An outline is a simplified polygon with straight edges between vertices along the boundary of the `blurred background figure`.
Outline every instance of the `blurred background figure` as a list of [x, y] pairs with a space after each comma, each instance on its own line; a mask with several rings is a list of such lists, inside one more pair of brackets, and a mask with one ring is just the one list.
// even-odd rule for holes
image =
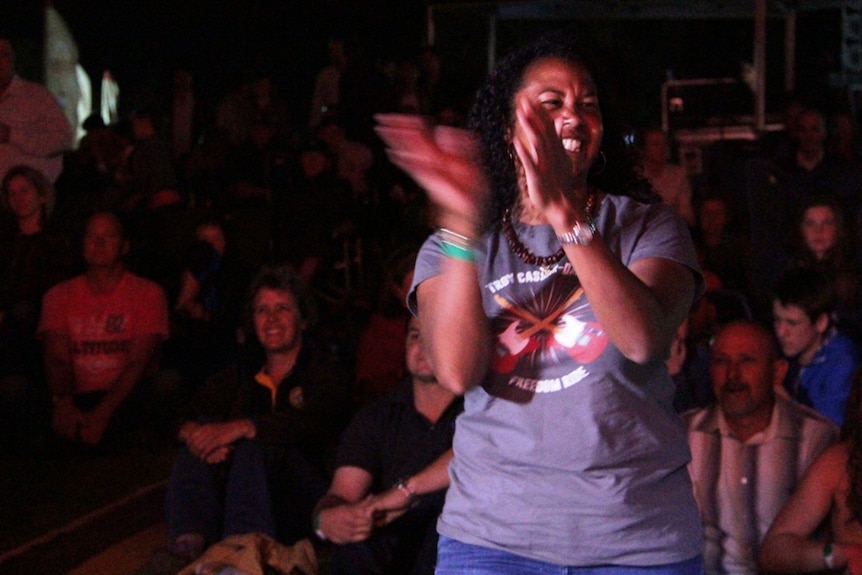
[[0, 29], [0, 178], [4, 177], [11, 167], [20, 164], [28, 165], [41, 171], [49, 181], [54, 182], [61, 172], [63, 165], [63, 153], [73, 146], [74, 132], [54, 96], [43, 86], [23, 79], [16, 74], [15, 55], [11, 39], [6, 32]]

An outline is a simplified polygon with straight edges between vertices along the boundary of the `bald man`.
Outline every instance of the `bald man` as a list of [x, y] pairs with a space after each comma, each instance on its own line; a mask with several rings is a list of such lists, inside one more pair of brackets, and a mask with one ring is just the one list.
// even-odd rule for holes
[[696, 500], [700, 509], [705, 535], [704, 562], [706, 574], [732, 573], [736, 575], [757, 574], [757, 547], [776, 515], [800, 481], [803, 474], [812, 461], [838, 438], [838, 427], [825, 417], [777, 392], [787, 370], [787, 363], [779, 353], [773, 334], [760, 324], [748, 321], [737, 321], [728, 324], [719, 331], [710, 350], [710, 374], [716, 398], [714, 405], [683, 413], [693, 458], [689, 465]]

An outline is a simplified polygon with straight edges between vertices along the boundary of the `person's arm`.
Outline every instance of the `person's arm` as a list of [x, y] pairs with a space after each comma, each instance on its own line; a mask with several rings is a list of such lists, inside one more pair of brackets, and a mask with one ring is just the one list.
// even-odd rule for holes
[[43, 331], [41, 337], [43, 344], [45, 375], [48, 387], [53, 396], [52, 428], [59, 436], [74, 440], [78, 433], [82, 422], [82, 414], [74, 405], [72, 394], [74, 390], [73, 372], [69, 348], [69, 339], [67, 334], [57, 331]]
[[199, 297], [201, 285], [197, 278], [186, 268], [181, 273], [180, 288], [174, 310], [178, 312], [183, 313], [194, 319], [201, 319], [205, 320], [209, 319], [206, 311], [197, 299]]
[[[809, 467], [801, 483], [776, 517], [761, 543], [759, 561], [761, 569], [768, 572], [820, 572], [826, 570], [824, 559], [824, 542], [811, 540], [810, 536], [830, 513], [840, 479], [846, 471], [846, 445], [838, 444], [828, 449]], [[843, 546], [833, 546], [836, 569], [846, 567], [848, 558]]]
[[330, 488], [316, 505], [313, 514], [313, 524], [317, 535], [323, 539], [339, 544], [363, 541], [369, 537], [373, 530], [373, 508], [370, 504], [369, 492], [374, 478], [367, 470], [353, 466], [342, 466], [336, 469]]
[[376, 524], [379, 526], [388, 524], [407, 512], [416, 500], [424, 495], [448, 488], [449, 482], [448, 468], [453, 456], [453, 450], [450, 448], [428, 466], [413, 476], [403, 479], [396, 485], [372, 498], [375, 511]]
[[[654, 257], [637, 260], [627, 268], [609, 248], [600, 235], [596, 234], [589, 245], [568, 244], [564, 246], [566, 255], [579, 279], [597, 319], [614, 344], [627, 359], [639, 363], [646, 363], [666, 355], [676, 329], [687, 316], [695, 295], [695, 278], [693, 272], [683, 264], [666, 259]], [[562, 146], [553, 123], [548, 114], [525, 98], [517, 105], [516, 116], [523, 136], [513, 141], [514, 148], [524, 168], [530, 202], [544, 217], [558, 235], [571, 232], [574, 225], [586, 220], [586, 206], [581, 206], [571, 192], [578, 184], [571, 172], [571, 163]]]
[[70, 343], [68, 335], [62, 332], [50, 330], [41, 332], [43, 347], [45, 374], [49, 390], [57, 400], [72, 394], [74, 390], [73, 370], [69, 348]]
[[162, 339], [161, 335], [146, 335], [132, 340], [127, 358], [126, 366], [103, 399], [94, 410], [84, 415], [84, 424], [81, 431], [81, 437], [84, 442], [94, 444], [99, 442], [115, 410], [131, 393], [139, 383], [146, 369], [149, 365], [161, 343]]
[[[377, 115], [378, 133], [387, 145], [390, 160], [413, 177], [423, 188], [434, 205], [437, 225], [465, 238], [468, 245], [480, 237], [482, 207], [490, 194], [486, 179], [477, 158], [477, 146], [471, 135], [464, 131], [444, 127], [430, 128], [421, 118], [401, 115]], [[424, 345], [439, 383], [459, 395], [480, 382], [488, 368], [491, 348], [490, 330], [484, 311], [474, 263], [469, 260], [469, 253], [462, 252], [465, 258], [445, 257], [439, 275], [424, 281], [417, 287], [417, 301]]]
[[490, 328], [484, 311], [474, 264], [450, 258], [444, 258], [441, 273], [422, 282], [417, 288], [417, 303], [424, 349], [439, 383], [454, 393], [461, 394], [480, 382], [488, 368], [491, 348]]
[[187, 422], [180, 429], [178, 436], [180, 440], [184, 442], [192, 454], [208, 463], [217, 463], [223, 461], [231, 451], [235, 443], [242, 439], [253, 439], [256, 434], [256, 429], [251, 419], [237, 419], [232, 421], [209, 423]]

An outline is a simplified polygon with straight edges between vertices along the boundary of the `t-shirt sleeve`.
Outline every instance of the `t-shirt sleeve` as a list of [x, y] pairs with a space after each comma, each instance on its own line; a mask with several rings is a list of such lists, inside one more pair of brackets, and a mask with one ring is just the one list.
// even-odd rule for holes
[[669, 207], [661, 203], [644, 206], [645, 211], [640, 226], [627, 226], [623, 228], [622, 253], [623, 264], [628, 267], [634, 262], [644, 258], [659, 257], [680, 263], [691, 269], [696, 281], [696, 299], [703, 295], [705, 284], [689, 229], [684, 220]]
[[418, 306], [416, 296], [416, 290], [419, 284], [428, 279], [440, 274], [442, 265], [442, 254], [440, 250], [440, 243], [435, 234], [431, 234], [425, 241], [419, 251], [414, 269], [414, 274], [413, 283], [407, 297], [407, 306], [411, 313], [415, 315], [418, 313]]
[[361, 408], [348, 425], [342, 435], [336, 456], [335, 467], [353, 466], [363, 469], [376, 476], [381, 467], [380, 460], [381, 439], [380, 434], [380, 411], [378, 402], [374, 402]]

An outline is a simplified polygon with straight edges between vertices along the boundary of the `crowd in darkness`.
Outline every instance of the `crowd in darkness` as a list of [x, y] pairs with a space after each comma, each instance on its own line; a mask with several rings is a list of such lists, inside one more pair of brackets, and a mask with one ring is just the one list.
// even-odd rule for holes
[[[313, 288], [323, 313], [317, 329], [348, 369], [354, 369], [357, 346], [368, 359], [355, 366], [364, 384], [356, 393], [358, 398], [391, 386], [401, 374], [406, 311], [402, 302], [392, 302], [405, 292], [402, 283], [412, 263], [410, 256], [430, 229], [422, 191], [388, 165], [371, 130], [373, 113], [397, 111], [422, 114], [449, 123], [458, 123], [461, 107], [445, 100], [436, 53], [429, 47], [370, 70], [352, 57], [352, 47], [339, 38], [329, 43], [330, 63], [317, 77], [314, 102], [305, 104], [306, 115], [298, 122], [291, 106], [276, 90], [277, 70], [250, 69], [224, 99], [211, 105], [195, 89], [194, 77], [186, 70], [174, 70], [169, 89], [109, 126], [96, 113], [84, 123], [86, 133], [76, 148], [65, 153], [63, 168], [47, 193], [46, 216], [39, 241], [26, 243], [8, 201], [4, 202], [2, 232], [5, 325], [8, 329], [17, 308], [27, 307], [24, 333], [32, 340], [42, 296], [51, 286], [84, 270], [80, 247], [87, 219], [94, 211], [109, 210], [118, 217], [130, 242], [124, 262], [129, 271], [156, 282], [164, 291], [170, 311], [171, 334], [162, 349], [162, 365], [177, 369], [191, 387], [233, 359], [245, 287], [263, 264], [287, 264]], [[3, 371], [40, 379], [41, 360], [35, 346], [23, 357], [18, 332], [3, 339]], [[395, 360], [378, 357], [385, 342], [396, 341]], [[360, 332], [369, 324], [380, 332], [361, 344]], [[375, 381], [376, 371], [387, 370], [383, 382]]]
[[[417, 114], [436, 124], [463, 127], [471, 101], [447, 83], [444, 64], [431, 46], [375, 64], [362, 60], [352, 42], [340, 38], [329, 41], [329, 64], [316, 75], [313, 95], [299, 119], [277, 88], [282, 70], [250, 69], [222, 100], [212, 103], [196, 91], [196, 77], [187, 69], [173, 69], [168, 88], [109, 126], [96, 113], [85, 122], [86, 135], [63, 153], [62, 170], [55, 175], [17, 166], [3, 173], [0, 236], [0, 433], [2, 452], [31, 457], [55, 446], [57, 390], [49, 386], [52, 365], [44, 359], [52, 323], [44, 317], [43, 298], [53, 287], [102, 265], [87, 238], [116, 235], [124, 269], [158, 286], [164, 297], [168, 328], [158, 347], [158, 369], [182, 403], [224, 370], [241, 364], [257, 371], [263, 361], [260, 326], [249, 322], [249, 286], [262, 269], [287, 268], [310, 293], [317, 311], [315, 325], [302, 325], [304, 335], [342, 375], [343, 397], [352, 411], [394, 389], [407, 374], [405, 336], [410, 316], [406, 306], [417, 251], [434, 227], [434, 213], [420, 187], [391, 163], [374, 131], [376, 113]], [[784, 131], [768, 135], [741, 154], [721, 141], [705, 153], [704, 170], [696, 173], [671, 162], [667, 141], [648, 138], [657, 131], [645, 125], [627, 149], [619, 132], [606, 131], [607, 173], [613, 173], [616, 153], [635, 154], [657, 197], [676, 209], [691, 231], [706, 281], [706, 291], [680, 330], [667, 365], [677, 385], [676, 409], [704, 408], [715, 400], [708, 372], [709, 343], [724, 324], [742, 318], [772, 327], [791, 366], [787, 393], [821, 411], [811, 389], [800, 389], [799, 379], [814, 356], [841, 332], [854, 348], [862, 339], [860, 267], [862, 260], [862, 153], [857, 120], [851, 109], [820, 109], [804, 99], [788, 97]], [[808, 312], [812, 325], [827, 316], [811, 349], [793, 349], [780, 330], [787, 310]], [[786, 278], [802, 269], [818, 275], [802, 283], [820, 286], [821, 306], [810, 310]], [[28, 185], [35, 193], [39, 218], [12, 196]], [[166, 416], [166, 436], [175, 441], [180, 406]], [[0, 145], [12, 139], [0, 111]], [[836, 410], [825, 414], [840, 424], [847, 393]], [[159, 441], [145, 432], [131, 435], [134, 441]], [[280, 398], [297, 409], [304, 399]]]

